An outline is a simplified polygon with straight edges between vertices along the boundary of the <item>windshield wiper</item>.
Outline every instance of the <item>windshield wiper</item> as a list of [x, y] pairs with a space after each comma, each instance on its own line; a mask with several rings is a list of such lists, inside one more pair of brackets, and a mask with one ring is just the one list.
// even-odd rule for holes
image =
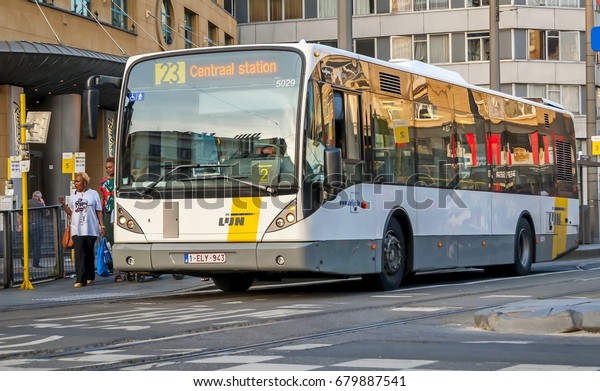
[[184, 168], [199, 168], [203, 166], [199, 164], [182, 164], [184, 165], [180, 165], [176, 166], [172, 169], [161, 176], [155, 181], [144, 187], [144, 189], [142, 192], [143, 195], [147, 195], [150, 191], [156, 187], [158, 183], [159, 183], [167, 178], [177, 171]]
[[230, 180], [239, 183], [265, 191], [271, 195], [275, 195], [277, 192], [277, 190], [269, 186], [266, 186], [243, 180], [233, 176], [225, 175], [217, 175], [213, 176], [208, 176], [196, 179], [201, 180], [213, 180], [217, 179], [221, 180]]

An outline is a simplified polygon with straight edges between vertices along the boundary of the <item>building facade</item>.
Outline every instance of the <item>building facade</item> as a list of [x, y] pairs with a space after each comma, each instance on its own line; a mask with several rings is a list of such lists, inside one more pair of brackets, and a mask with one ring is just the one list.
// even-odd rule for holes
[[[62, 173], [63, 152], [85, 152], [85, 168], [92, 178], [91, 186], [97, 188], [104, 173], [104, 160], [114, 152], [112, 148], [112, 134], [118, 91], [114, 87], [103, 92], [100, 104], [101, 125], [96, 139], [89, 139], [82, 133], [81, 114], [81, 94], [88, 77], [95, 74], [121, 76], [128, 56], [151, 52], [218, 45], [230, 45], [238, 43], [236, 22], [232, 15], [231, 2], [222, 0], [2, 0], [0, 6], [0, 112], [0, 194], [6, 194], [6, 184], [9, 174], [9, 157], [20, 155], [19, 136], [19, 96], [25, 93], [27, 111], [51, 113], [46, 143], [28, 143], [30, 167], [28, 178], [29, 193], [35, 190], [42, 190], [48, 204], [56, 203], [57, 196], [68, 193], [71, 176]], [[24, 195], [20, 194], [20, 178], [12, 180], [15, 196], [10, 201], [13, 207], [20, 207]], [[4, 196], [3, 208], [8, 206]]]
[[[574, 114], [579, 153], [591, 155], [588, 139], [589, 128], [586, 118], [586, 43], [586, 2], [592, 8], [592, 0], [498, 0], [499, 7], [498, 22], [500, 91], [521, 97], [541, 97], [558, 103]], [[458, 72], [468, 83], [490, 87], [490, 13], [489, 0], [352, 0], [352, 33], [353, 51], [384, 60], [419, 60]], [[241, 44], [280, 43], [303, 40], [337, 46], [337, 0], [235, 0], [233, 4]], [[582, 171], [585, 208], [595, 222], [590, 240], [599, 241], [597, 191], [597, 168]], [[596, 110], [592, 114], [597, 130], [598, 91], [596, 86]], [[594, 18], [599, 21], [598, 6], [594, 5]], [[597, 67], [595, 80], [600, 80]]]

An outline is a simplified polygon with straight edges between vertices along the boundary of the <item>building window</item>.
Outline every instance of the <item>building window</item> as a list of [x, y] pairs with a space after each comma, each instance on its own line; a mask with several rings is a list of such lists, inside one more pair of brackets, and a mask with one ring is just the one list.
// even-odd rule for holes
[[376, 57], [375, 44], [375, 39], [371, 38], [366, 39], [355, 39], [354, 43], [355, 47], [355, 52], [359, 54], [364, 55], [371, 57]]
[[91, 16], [90, 4], [91, 0], [71, 0], [71, 11], [77, 14], [88, 17], [92, 17]]
[[192, 48], [198, 46], [196, 38], [194, 38], [198, 36], [196, 27], [197, 25], [198, 15], [192, 11], [185, 9], [184, 12], [184, 24], [185, 22], [184, 28], [185, 48]]
[[449, 0], [429, 0], [429, 8], [430, 10], [443, 9], [449, 9]]
[[573, 113], [579, 114], [581, 113], [580, 106], [580, 95], [579, 91], [580, 87], [571, 85], [568, 86], [564, 84], [561, 88], [561, 102], [565, 109]]
[[467, 0], [467, 7], [474, 7], [489, 6], [489, 0]]
[[337, 48], [337, 41], [335, 40], [323, 40], [314, 42], [322, 45], [329, 46], [335, 48]]
[[353, 14], [356, 15], [364, 15], [375, 14], [376, 12], [375, 0], [356, 0], [354, 1], [354, 5]]
[[234, 15], [234, 1], [232, 0], [225, 0], [224, 3], [223, 7], [229, 14]]
[[581, 114], [580, 103], [580, 86], [574, 85], [556, 85], [530, 84], [528, 87], [528, 97], [536, 97], [545, 98], [560, 104], [567, 110], [575, 114]]
[[579, 0], [527, 0], [525, 5], [532, 6], [538, 6], [557, 7], [576, 8], [580, 8]]
[[224, 35], [225, 39], [225, 45], [233, 45], [235, 44], [234, 39], [233, 37], [225, 33]]
[[318, 17], [321, 18], [327, 18], [336, 17], [337, 15], [337, 0], [318, 0]]
[[303, 0], [283, 0], [284, 6], [284, 17], [286, 20], [295, 19], [303, 19]]
[[427, 35], [414, 35], [413, 46], [414, 47], [412, 59], [424, 62], [428, 62], [427, 49]]
[[268, 21], [268, 9], [267, 4], [268, 0], [256, 0], [249, 3], [249, 16], [250, 22], [257, 22]]
[[172, 22], [173, 24], [172, 17], [172, 7], [169, 0], [162, 0], [161, 8], [160, 21], [161, 22], [163, 38], [165, 43], [169, 45], [173, 43]]
[[127, 0], [112, 0], [111, 10], [112, 20], [112, 25], [119, 28], [124, 29], [128, 29], [127, 4]]
[[450, 57], [449, 34], [443, 34], [439, 35], [396, 36], [391, 38], [391, 58], [398, 60], [408, 60], [412, 59], [428, 63], [450, 63]]
[[489, 32], [480, 32], [478, 33], [467, 33], [467, 46], [468, 50], [467, 57], [467, 61], [485, 61], [489, 60]]
[[449, 43], [449, 34], [443, 34], [441, 35], [430, 35], [429, 40], [429, 56], [430, 60], [429, 62], [433, 64], [438, 63], [446, 63], [450, 62]]
[[208, 46], [217, 46], [219, 43], [218, 30], [217, 26], [209, 22], [208, 23], [207, 42]]
[[401, 12], [411, 12], [412, 10], [412, 1], [410, 0], [392, 0], [392, 13]]
[[538, 30], [529, 30], [529, 60], [536, 60], [569, 61], [580, 61], [579, 46], [579, 32], [575, 31], [564, 31], [550, 30], [546, 31]]
[[412, 60], [412, 36], [395, 36], [391, 38], [391, 59], [398, 60]]
[[427, 10], [427, 0], [413, 0], [413, 3], [414, 11], [422, 11]]
[[294, 19], [301, 19], [303, 16], [302, 0], [255, 0], [250, 3], [249, 16], [250, 14], [250, 22], [275, 21]]
[[449, 9], [449, 0], [413, 0], [414, 11], [420, 11], [440, 9]]

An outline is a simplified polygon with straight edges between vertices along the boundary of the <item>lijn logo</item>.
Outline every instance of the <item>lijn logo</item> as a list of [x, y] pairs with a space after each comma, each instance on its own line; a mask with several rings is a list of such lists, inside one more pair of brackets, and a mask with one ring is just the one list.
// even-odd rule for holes
[[230, 217], [223, 217], [219, 218], [219, 226], [243, 226], [245, 223], [245, 218], [243, 217], [236, 217], [232, 216]]

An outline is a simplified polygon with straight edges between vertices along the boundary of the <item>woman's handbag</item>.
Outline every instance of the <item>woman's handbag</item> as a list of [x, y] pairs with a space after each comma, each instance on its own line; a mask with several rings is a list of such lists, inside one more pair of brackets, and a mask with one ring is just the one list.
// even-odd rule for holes
[[62, 245], [65, 250], [69, 250], [75, 247], [74, 246], [73, 240], [71, 235], [70, 218], [68, 218], [66, 228], [64, 232], [63, 231], [62, 241]]

